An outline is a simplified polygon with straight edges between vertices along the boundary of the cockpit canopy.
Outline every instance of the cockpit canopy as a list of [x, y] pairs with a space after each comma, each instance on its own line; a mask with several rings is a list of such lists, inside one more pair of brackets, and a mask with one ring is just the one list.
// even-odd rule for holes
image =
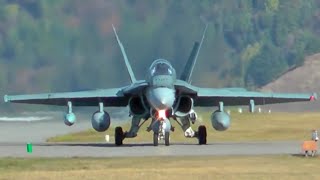
[[163, 59], [159, 59], [157, 60], [151, 65], [150, 70], [151, 76], [164, 75], [168, 75], [173, 76], [175, 72], [175, 71], [169, 62]]

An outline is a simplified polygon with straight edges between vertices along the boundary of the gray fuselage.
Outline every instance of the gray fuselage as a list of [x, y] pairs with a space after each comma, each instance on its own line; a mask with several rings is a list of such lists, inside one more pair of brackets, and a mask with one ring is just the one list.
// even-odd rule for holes
[[176, 98], [175, 95], [175, 91], [174, 84], [176, 80], [176, 74], [175, 70], [172, 66], [167, 60], [163, 59], [158, 59], [153, 62], [148, 70], [147, 79], [149, 86], [146, 90], [146, 96], [147, 100], [151, 106], [153, 108], [159, 111], [160, 110], [166, 110], [172, 108]]

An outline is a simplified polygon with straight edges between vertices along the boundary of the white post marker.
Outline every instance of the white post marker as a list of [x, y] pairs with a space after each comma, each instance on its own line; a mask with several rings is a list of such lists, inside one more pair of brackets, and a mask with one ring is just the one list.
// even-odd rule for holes
[[261, 114], [261, 110], [262, 111], [260, 107], [258, 109], [259, 114], [260, 112]]
[[312, 133], [312, 140], [314, 141], [318, 141], [319, 139], [317, 130], [313, 130]]
[[110, 137], [107, 133], [105, 136], [106, 143], [107, 142], [111, 141], [110, 140]]
[[231, 111], [229, 110], [227, 110], [228, 115], [232, 114], [231, 113]]
[[241, 113], [242, 113], [242, 108], [238, 108], [238, 112]]

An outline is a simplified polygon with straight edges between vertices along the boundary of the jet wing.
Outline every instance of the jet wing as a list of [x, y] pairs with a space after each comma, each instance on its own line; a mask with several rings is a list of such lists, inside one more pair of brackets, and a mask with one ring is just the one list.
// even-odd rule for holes
[[212, 89], [214, 88], [198, 88], [196, 95], [194, 99], [195, 106], [218, 106], [220, 101], [224, 103], [225, 106], [248, 105], [250, 102], [250, 100], [254, 100], [255, 105], [260, 105], [280, 103], [294, 102], [305, 101], [311, 101], [317, 98], [315, 93], [311, 94], [293, 93], [267, 93], [251, 91], [248, 91], [244, 89], [232, 88]]
[[38, 94], [16, 95], [4, 95], [4, 102], [22, 103], [33, 104], [38, 104], [55, 105], [62, 106], [67, 105], [67, 101], [71, 101], [73, 106], [98, 106], [99, 102], [103, 102], [105, 106], [127, 106], [129, 97], [124, 95], [121, 88], [116, 88], [112, 89], [105, 89], [97, 90], [83, 91], [73, 92], [51, 93]]

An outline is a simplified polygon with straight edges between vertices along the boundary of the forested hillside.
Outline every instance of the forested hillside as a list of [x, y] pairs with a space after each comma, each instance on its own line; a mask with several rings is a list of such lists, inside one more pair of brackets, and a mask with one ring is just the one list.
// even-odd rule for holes
[[208, 32], [193, 75], [192, 84], [211, 87], [238, 86], [253, 88], [262, 86], [271, 81], [290, 68], [301, 65], [305, 56], [320, 51], [320, 2], [315, 0], [175, 0], [56, 0], [0, 0], [0, 83], [1, 93], [34, 93], [56, 91], [65, 91], [122, 86], [128, 84], [129, 80], [122, 57], [112, 32], [112, 22], [116, 26], [138, 78], [143, 79], [146, 71], [152, 61], [160, 57], [170, 60], [179, 73], [188, 57], [195, 40], [199, 40], [204, 27], [200, 15], [209, 21]]

